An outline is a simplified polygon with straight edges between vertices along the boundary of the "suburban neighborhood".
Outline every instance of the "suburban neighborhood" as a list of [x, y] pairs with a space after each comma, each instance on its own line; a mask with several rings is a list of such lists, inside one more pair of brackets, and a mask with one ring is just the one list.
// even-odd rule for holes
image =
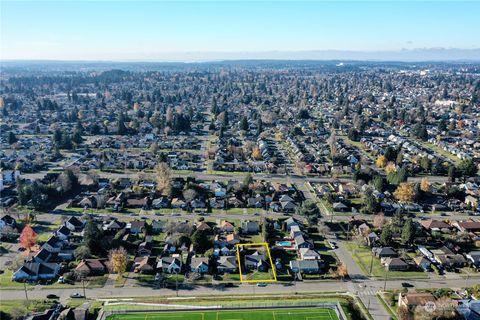
[[322, 302], [340, 319], [460, 319], [478, 319], [480, 312], [480, 81], [478, 64], [397, 64], [365, 62], [304, 64], [295, 62], [217, 63], [203, 65], [121, 64], [115, 67], [88, 65], [74, 72], [68, 64], [45, 70], [34, 65], [28, 71], [9, 65], [2, 71], [0, 97], [0, 185], [2, 210], [0, 218], [0, 293], [8, 308], [1, 310], [4, 319], [99, 319], [130, 305], [158, 308], [168, 305], [181, 305], [198, 296], [216, 296], [204, 304], [228, 305], [242, 301], [260, 307], [254, 297], [272, 294], [266, 301], [280, 305], [283, 295], [291, 295], [296, 306]]

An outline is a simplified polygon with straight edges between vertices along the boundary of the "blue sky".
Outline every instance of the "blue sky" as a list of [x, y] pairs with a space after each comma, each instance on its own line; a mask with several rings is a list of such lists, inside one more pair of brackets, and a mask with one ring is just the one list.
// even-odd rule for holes
[[124, 1], [57, 1], [47, 2], [7, 1], [1, 0], [0, 37], [1, 59], [123, 59], [127, 60], [172, 59], [180, 52], [221, 52], [244, 52], [324, 50], [385, 51], [393, 50], [436, 47], [470, 49], [480, 48], [480, 1], [459, 2], [433, 1], [374, 1], [370, 2], [324, 1], [249, 1], [237, 2], [228, 0], [211, 2]]

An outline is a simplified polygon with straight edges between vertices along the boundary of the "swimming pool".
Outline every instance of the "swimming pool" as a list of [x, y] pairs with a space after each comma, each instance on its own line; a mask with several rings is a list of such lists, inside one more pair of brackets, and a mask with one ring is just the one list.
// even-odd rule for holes
[[287, 247], [292, 246], [292, 242], [290, 241], [279, 241], [278, 240], [277, 245]]

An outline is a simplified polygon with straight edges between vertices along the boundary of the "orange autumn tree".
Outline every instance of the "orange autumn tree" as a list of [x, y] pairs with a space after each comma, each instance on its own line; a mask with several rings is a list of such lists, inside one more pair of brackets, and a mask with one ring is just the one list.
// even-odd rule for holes
[[254, 147], [252, 154], [252, 158], [255, 160], [260, 160], [262, 158], [262, 154], [260, 149], [257, 146], [255, 149]]
[[30, 225], [26, 225], [23, 229], [22, 231], [19, 239], [21, 246], [29, 251], [36, 245], [37, 240], [38, 236], [31, 226]]

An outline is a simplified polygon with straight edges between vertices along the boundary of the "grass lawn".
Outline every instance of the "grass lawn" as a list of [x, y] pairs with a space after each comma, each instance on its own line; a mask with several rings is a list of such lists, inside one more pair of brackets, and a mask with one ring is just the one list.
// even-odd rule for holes
[[246, 213], [249, 214], [253, 214], [257, 212], [261, 212], [262, 210], [263, 209], [251, 208], [230, 208], [225, 210], [219, 209], [212, 209], [212, 214], [242, 214]]
[[[372, 254], [370, 248], [359, 245], [353, 242], [347, 242], [346, 245], [348, 249], [352, 254], [353, 259], [355, 260], [365, 274], [368, 275], [370, 270], [370, 266], [372, 259]], [[407, 279], [416, 278], [428, 278], [427, 274], [421, 271], [392, 271], [388, 272], [388, 278], [403, 278]], [[372, 276], [379, 277], [384, 277], [386, 271], [385, 267], [381, 263], [379, 258], [373, 257], [372, 272]]]
[[260, 233], [256, 235], [242, 235], [242, 243], [263, 243], [266, 241]]
[[2, 299], [0, 306], [0, 311], [7, 313], [9, 313], [13, 310], [16, 309], [26, 314], [26, 313], [37, 312], [41, 312], [50, 308], [55, 304], [52, 300], [30, 300], [28, 303], [25, 299], [19, 300], [10, 300]]
[[86, 282], [86, 287], [91, 288], [99, 287], [103, 287], [105, 284], [109, 276], [108, 274], [101, 276], [97, 276], [88, 278], [88, 282]]
[[179, 284], [184, 282], [185, 278], [186, 277], [182, 274], [172, 274], [167, 276], [166, 277], [166, 282], [169, 283], [173, 284], [177, 283]]
[[456, 164], [458, 164], [461, 160], [461, 159], [447, 151], [444, 150], [437, 146], [433, 144], [428, 142], [424, 142], [419, 140], [415, 140], [418, 142], [424, 147], [441, 155], [451, 160]]
[[[12, 281], [11, 278], [14, 272], [8, 269], [5, 269], [3, 274], [0, 274], [0, 286], [2, 289], [7, 288], [21, 289], [24, 288], [24, 284], [21, 282]], [[32, 285], [27, 283], [27, 288], [32, 287]]]
[[122, 287], [124, 286], [126, 281], [128, 278], [128, 272], [123, 273], [125, 274], [121, 274], [117, 275], [117, 276], [114, 282], [114, 287], [117, 288]]
[[107, 320], [142, 320], [167, 319], [190, 320], [276, 320], [333, 320], [338, 318], [334, 311], [335, 310], [320, 308], [303, 308], [301, 309], [248, 310], [222, 311], [207, 311], [201, 312], [197, 311], [187, 312], [168, 312], [145, 314], [120, 314], [109, 316]]
[[148, 286], [146, 287], [153, 286], [155, 283], [155, 275], [149, 274], [137, 274], [135, 277], [135, 285], [138, 286]]
[[263, 272], [255, 271], [250, 273], [244, 274], [242, 276], [242, 280], [254, 280], [258, 281], [265, 280], [273, 280], [274, 278], [272, 273], [270, 272], [272, 271], [267, 272]]

